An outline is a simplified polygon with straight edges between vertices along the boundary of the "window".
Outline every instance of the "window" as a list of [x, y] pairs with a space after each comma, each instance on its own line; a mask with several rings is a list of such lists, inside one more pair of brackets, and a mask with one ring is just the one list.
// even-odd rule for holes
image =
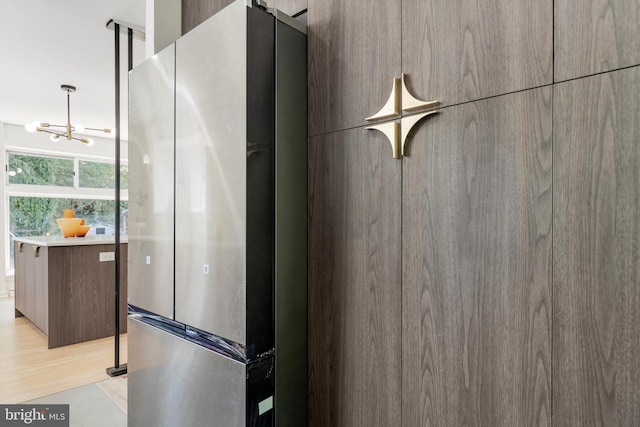
[[[115, 200], [77, 199], [42, 197], [9, 196], [10, 224], [11, 233], [18, 237], [52, 235], [62, 235], [56, 223], [56, 218], [62, 218], [64, 209], [74, 209], [76, 217], [85, 219], [85, 224], [93, 226], [88, 234], [115, 234], [114, 226], [115, 218]], [[127, 208], [128, 202], [120, 201], [121, 215]], [[121, 227], [125, 226], [121, 217]]]
[[[83, 188], [104, 188], [115, 189], [115, 168], [113, 163], [99, 162], [83, 160], [79, 160], [79, 186]], [[120, 169], [120, 189], [128, 189], [128, 168], [126, 164], [121, 164]]]
[[63, 158], [45, 157], [23, 154], [9, 153], [7, 170], [8, 180], [8, 184], [19, 184], [72, 187], [74, 182], [74, 164], [73, 159]]
[[[115, 234], [115, 164], [106, 160], [78, 158], [71, 156], [56, 156], [10, 151], [7, 154], [6, 176], [6, 197], [7, 214], [10, 238], [5, 240], [8, 270], [13, 271], [14, 262], [12, 237], [52, 235], [61, 235], [55, 219], [62, 217], [64, 209], [73, 209], [76, 216], [84, 218], [85, 223], [92, 226], [88, 234]], [[126, 233], [124, 216], [128, 206], [128, 166], [123, 162], [120, 169], [121, 185], [121, 235]]]

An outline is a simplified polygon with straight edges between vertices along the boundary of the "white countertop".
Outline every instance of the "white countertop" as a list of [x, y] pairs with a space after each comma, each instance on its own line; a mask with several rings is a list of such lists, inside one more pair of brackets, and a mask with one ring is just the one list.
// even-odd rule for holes
[[[90, 235], [92, 236], [78, 237], [71, 237], [67, 238], [60, 236], [39, 236], [15, 237], [14, 240], [20, 242], [38, 246], [65, 246], [88, 245], [111, 244], [115, 244], [115, 235]], [[120, 241], [122, 243], [127, 243], [128, 241], [126, 236], [121, 236]]]

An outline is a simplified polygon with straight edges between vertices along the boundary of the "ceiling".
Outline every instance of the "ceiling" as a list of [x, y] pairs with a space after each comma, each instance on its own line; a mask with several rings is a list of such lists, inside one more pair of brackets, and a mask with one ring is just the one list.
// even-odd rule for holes
[[[0, 0], [0, 121], [21, 125], [35, 120], [55, 124], [67, 124], [66, 93], [59, 88], [63, 84], [76, 86], [77, 91], [71, 94], [71, 123], [98, 128], [115, 128], [115, 47], [114, 32], [106, 28], [106, 24], [111, 18], [141, 28], [145, 25], [145, 0]], [[127, 36], [123, 35], [120, 42], [121, 52], [121, 139], [127, 139], [127, 122]], [[134, 66], [144, 60], [144, 42], [134, 39]]]

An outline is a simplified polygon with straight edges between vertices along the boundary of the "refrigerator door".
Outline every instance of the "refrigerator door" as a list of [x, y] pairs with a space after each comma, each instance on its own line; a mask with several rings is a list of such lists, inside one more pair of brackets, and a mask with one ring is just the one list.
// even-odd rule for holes
[[246, 368], [244, 364], [225, 357], [130, 317], [128, 324], [129, 344], [128, 375], [128, 427], [225, 426], [223, 427], [246, 426]]
[[169, 318], [173, 318], [174, 248], [174, 127], [175, 45], [171, 45], [130, 72], [129, 113], [129, 164], [134, 166], [129, 169], [128, 262], [128, 303]]
[[[272, 315], [273, 187], [273, 17], [256, 8], [248, 8], [243, 2], [237, 0], [176, 41], [176, 185], [179, 190], [176, 195], [176, 320], [243, 345], [268, 349], [273, 348]], [[248, 338], [249, 334], [265, 341], [256, 347]], [[253, 56], [249, 50], [261, 52], [259, 57]], [[259, 88], [255, 91], [250, 88], [251, 83]]]
[[143, 317], [130, 316], [128, 323], [129, 339], [128, 382], [128, 427], [210, 426], [215, 427], [272, 427], [274, 419], [274, 357], [267, 358], [248, 364], [227, 357], [216, 352], [214, 343], [199, 341], [198, 337], [169, 325], [166, 330], [159, 328]]

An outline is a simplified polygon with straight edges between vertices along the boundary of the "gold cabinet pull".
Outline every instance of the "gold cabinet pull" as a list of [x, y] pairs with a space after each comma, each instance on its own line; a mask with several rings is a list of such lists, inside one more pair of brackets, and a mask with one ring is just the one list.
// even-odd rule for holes
[[408, 156], [407, 138], [409, 134], [413, 128], [419, 121], [428, 116], [435, 114], [440, 112], [438, 110], [434, 110], [419, 114], [415, 114], [410, 116], [404, 117], [401, 120], [401, 156]]
[[40, 247], [38, 246], [33, 246], [33, 254], [35, 258], [39, 257], [39, 251]]
[[441, 103], [437, 100], [431, 101], [423, 101], [413, 96], [409, 91], [406, 85], [406, 79], [407, 75], [403, 73], [402, 76], [402, 110], [408, 112], [413, 112], [430, 108], [437, 107]]
[[392, 148], [393, 159], [398, 159], [401, 157], [401, 153], [399, 135], [399, 130], [400, 124], [396, 121], [392, 122], [388, 122], [377, 125], [372, 126], [365, 128], [368, 130], [376, 130], [383, 133], [387, 138]]
[[18, 244], [19, 252], [22, 253], [23, 251], [23, 242], [19, 242]]
[[[370, 130], [376, 130], [384, 134], [387, 138], [391, 146], [394, 159], [400, 159], [408, 154], [407, 141], [408, 136], [415, 125], [423, 118], [433, 114], [438, 113], [438, 111], [430, 111], [419, 113], [418, 112], [432, 108], [441, 104], [438, 100], [430, 101], [423, 101], [413, 96], [409, 91], [406, 85], [406, 81], [407, 75], [402, 72], [401, 79], [394, 77], [391, 93], [385, 105], [375, 114], [365, 119], [367, 121], [377, 121], [387, 119], [392, 119], [394, 120], [370, 126], [365, 129]], [[403, 112], [407, 112], [406, 116], [401, 113], [400, 108], [400, 103]]]
[[400, 112], [399, 109], [399, 92], [400, 82], [398, 78], [394, 77], [393, 80], [391, 93], [386, 103], [378, 112], [364, 120], [369, 121], [375, 121], [393, 117], [398, 116]]

